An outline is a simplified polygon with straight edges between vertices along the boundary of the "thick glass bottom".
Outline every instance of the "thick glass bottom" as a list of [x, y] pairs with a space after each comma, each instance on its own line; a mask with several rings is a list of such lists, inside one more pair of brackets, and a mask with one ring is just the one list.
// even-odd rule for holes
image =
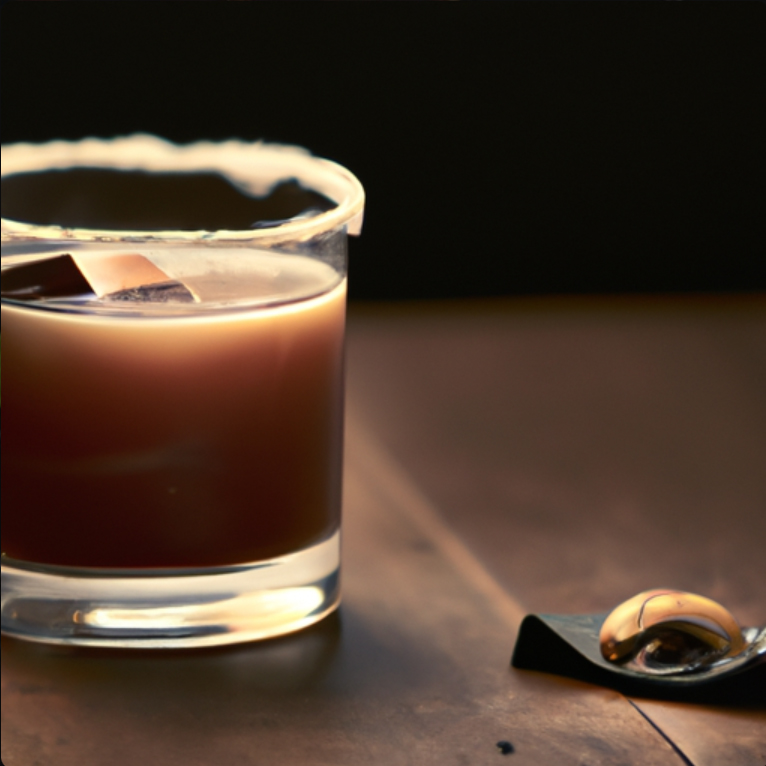
[[109, 570], [37, 565], [2, 557], [2, 632], [15, 638], [48, 643], [134, 648], [167, 648], [212, 646], [270, 638], [299, 630], [318, 621], [336, 609], [340, 599], [339, 580], [340, 532], [322, 543], [285, 556], [259, 562], [209, 569], [139, 570]]

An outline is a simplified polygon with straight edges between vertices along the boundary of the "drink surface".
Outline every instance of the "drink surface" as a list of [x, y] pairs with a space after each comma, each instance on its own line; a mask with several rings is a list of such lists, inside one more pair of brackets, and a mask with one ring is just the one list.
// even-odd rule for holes
[[[45, 564], [111, 568], [200, 567], [252, 562], [298, 550], [329, 537], [339, 524], [342, 440], [345, 279], [319, 260], [243, 249], [226, 251], [146, 252], [151, 261], [197, 296], [196, 304], [156, 303], [139, 300], [104, 301], [92, 295], [46, 298], [44, 289], [31, 299], [3, 299], [3, 551], [8, 557]], [[15, 267], [35, 258], [26, 253]]]

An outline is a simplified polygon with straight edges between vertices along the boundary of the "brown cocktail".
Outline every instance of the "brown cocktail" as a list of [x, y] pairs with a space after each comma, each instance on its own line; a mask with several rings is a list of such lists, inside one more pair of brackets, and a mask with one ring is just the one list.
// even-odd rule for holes
[[[337, 606], [343, 415], [343, 345], [346, 295], [346, 235], [358, 232], [363, 204], [362, 188], [348, 171], [293, 148], [238, 144], [176, 146], [143, 136], [111, 141], [12, 147], [5, 152], [3, 171], [3, 526], [3, 631], [33, 640], [129, 646], [202, 645], [247, 640], [289, 632], [318, 620]], [[69, 201], [55, 209], [56, 195]]]

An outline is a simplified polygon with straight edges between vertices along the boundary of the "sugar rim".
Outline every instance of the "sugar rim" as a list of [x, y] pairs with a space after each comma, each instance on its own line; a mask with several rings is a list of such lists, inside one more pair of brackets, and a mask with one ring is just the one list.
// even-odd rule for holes
[[272, 143], [231, 140], [221, 142], [203, 141], [180, 145], [145, 133], [110, 139], [88, 138], [77, 141], [54, 141], [43, 143], [18, 143], [2, 147], [1, 175], [85, 166], [166, 172], [201, 170], [221, 172], [257, 194], [265, 194], [278, 181], [295, 178], [307, 187], [331, 199], [337, 206], [316, 216], [272, 227], [243, 230], [175, 230], [161, 231], [90, 229], [31, 224], [4, 218], [0, 219], [0, 238], [3, 242], [50, 241], [114, 242], [119, 241], [163, 243], [234, 244], [256, 243], [260, 246], [306, 240], [345, 225], [348, 235], [361, 234], [365, 195], [362, 184], [350, 171], [334, 162], [314, 156], [302, 147]]

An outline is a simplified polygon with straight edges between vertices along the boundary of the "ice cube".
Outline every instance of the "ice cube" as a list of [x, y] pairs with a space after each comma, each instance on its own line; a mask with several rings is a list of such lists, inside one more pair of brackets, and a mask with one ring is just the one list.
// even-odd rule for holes
[[199, 298], [181, 282], [173, 279], [143, 255], [132, 253], [82, 253], [71, 256], [97, 296], [107, 300], [169, 302], [199, 302]]
[[140, 301], [170, 303], [183, 303], [200, 302], [196, 293], [182, 282], [167, 274], [143, 255], [130, 253], [66, 253], [39, 261], [8, 267], [2, 271], [2, 295], [6, 298], [28, 301], [73, 299], [91, 301], [97, 298], [108, 301]]
[[2, 271], [1, 288], [3, 297], [24, 301], [70, 298], [91, 299], [94, 292], [70, 254], [61, 254], [39, 261], [8, 267]]

